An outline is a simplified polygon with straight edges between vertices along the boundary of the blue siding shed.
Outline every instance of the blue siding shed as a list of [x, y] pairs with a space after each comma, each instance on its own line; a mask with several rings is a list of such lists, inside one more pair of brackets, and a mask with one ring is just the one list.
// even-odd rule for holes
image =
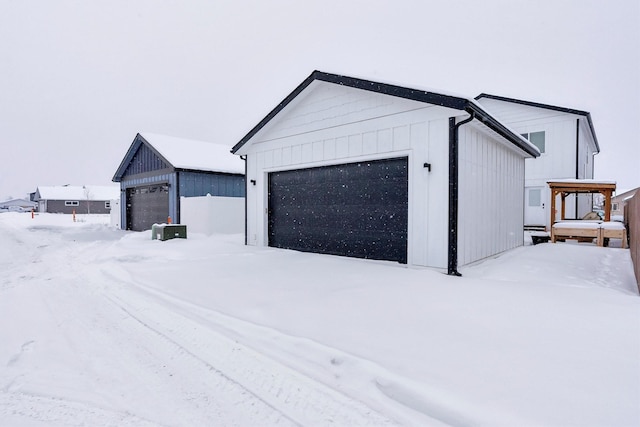
[[236, 156], [230, 153], [230, 147], [208, 142], [190, 140], [146, 133], [142, 134], [138, 132], [114, 176], [112, 181], [120, 183], [122, 225], [123, 229], [139, 231], [150, 229], [152, 224], [166, 222], [170, 219], [176, 223], [180, 223], [180, 197], [214, 196], [237, 197], [245, 197], [244, 162]]

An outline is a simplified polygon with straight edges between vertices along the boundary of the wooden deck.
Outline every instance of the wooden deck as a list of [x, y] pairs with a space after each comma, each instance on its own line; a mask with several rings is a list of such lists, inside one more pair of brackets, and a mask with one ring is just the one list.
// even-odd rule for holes
[[551, 236], [551, 240], [554, 244], [558, 241], [572, 240], [576, 240], [580, 242], [593, 242], [595, 238], [597, 246], [607, 246], [609, 238], [622, 239], [622, 248], [626, 248], [627, 239], [626, 236], [626, 229], [622, 223], [611, 222], [568, 221], [555, 223], [552, 227]]

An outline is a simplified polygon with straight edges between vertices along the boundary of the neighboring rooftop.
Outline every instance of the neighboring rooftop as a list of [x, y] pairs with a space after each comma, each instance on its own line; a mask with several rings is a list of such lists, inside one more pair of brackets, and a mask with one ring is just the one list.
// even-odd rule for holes
[[216, 143], [175, 137], [146, 132], [142, 132], [137, 134], [114, 176], [113, 180], [119, 182], [142, 144], [146, 144], [153, 151], [167, 164], [178, 170], [183, 170], [213, 172], [236, 174], [244, 174], [244, 161], [230, 152], [231, 147]]
[[118, 185], [106, 185], [108, 186], [94, 185], [77, 186], [69, 185], [61, 185], [59, 186], [39, 186], [36, 191], [35, 198], [36, 201], [41, 200], [114, 200], [120, 198], [120, 189]]

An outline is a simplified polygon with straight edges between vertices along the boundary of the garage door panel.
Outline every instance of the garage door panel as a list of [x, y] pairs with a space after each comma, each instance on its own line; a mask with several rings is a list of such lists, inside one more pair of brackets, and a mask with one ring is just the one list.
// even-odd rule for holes
[[[282, 242], [298, 241], [295, 247], [276, 245], [271, 246], [293, 249], [301, 251], [363, 258], [392, 260], [401, 262], [406, 256], [406, 239], [402, 236], [395, 236], [391, 234], [381, 239], [378, 232], [369, 233], [365, 230], [359, 230], [355, 232], [336, 231], [334, 227], [316, 227], [311, 230], [289, 230], [278, 235]], [[317, 239], [324, 234], [325, 239]]]
[[269, 176], [269, 245], [288, 249], [365, 258], [393, 260], [406, 263], [408, 203], [408, 175], [407, 158], [402, 158], [340, 165], [273, 173]]
[[169, 212], [169, 193], [167, 184], [156, 184], [154, 185], [141, 186], [127, 189], [127, 229], [138, 231], [149, 230], [154, 223], [162, 223], [166, 222]]

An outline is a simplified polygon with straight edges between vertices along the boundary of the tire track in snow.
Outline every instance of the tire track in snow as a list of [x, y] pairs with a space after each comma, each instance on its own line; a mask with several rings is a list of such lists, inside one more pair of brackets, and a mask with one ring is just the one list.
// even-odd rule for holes
[[192, 358], [205, 366], [209, 370], [229, 380], [227, 387], [239, 387], [253, 397], [297, 424], [306, 425], [337, 425], [346, 426], [369, 425], [396, 425], [394, 421], [376, 412], [364, 404], [271, 359], [163, 306], [152, 302], [137, 294], [123, 295], [124, 289], [116, 291], [112, 288], [107, 297], [131, 317], [175, 346], [181, 359]]
[[44, 425], [82, 426], [93, 425], [120, 427], [156, 427], [160, 425], [129, 413], [112, 411], [83, 403], [55, 397], [40, 396], [24, 392], [11, 392], [0, 389], [0, 425], [24, 425], [24, 421], [38, 422]]
[[[104, 275], [97, 276], [91, 263], [83, 265], [86, 255], [82, 250], [96, 244], [92, 242], [79, 244], [63, 244], [46, 253], [48, 265], [55, 265], [54, 272], [38, 265], [34, 272], [52, 281], [47, 284], [41, 280], [30, 282], [30, 289], [46, 306], [53, 324], [57, 325], [70, 351], [60, 356], [67, 362], [80, 367], [80, 372], [65, 371], [59, 374], [64, 384], [51, 388], [42, 386], [55, 378], [55, 373], [42, 380], [16, 369], [17, 376], [0, 389], [0, 425], [58, 425], [144, 425], [209, 425], [232, 426], [261, 425], [283, 426], [298, 425], [284, 414], [269, 406], [242, 387], [209, 368], [182, 348], [159, 334], [149, 334], [150, 329], [131, 316], [123, 316], [121, 307], [109, 304], [103, 289]], [[9, 359], [10, 365], [16, 365], [30, 345], [25, 342], [20, 352]]]
[[[146, 317], [139, 312], [135, 313], [130, 302], [113, 295], [104, 296], [126, 314], [127, 318], [137, 323], [138, 329], [142, 329], [144, 334], [151, 332], [154, 336], [155, 348], [159, 353], [170, 355], [172, 365], [179, 365], [189, 372], [198, 372], [198, 381], [204, 381], [208, 387], [200, 393], [187, 392], [193, 395], [189, 398], [205, 399], [219, 399], [224, 396], [225, 403], [241, 409], [244, 418], [249, 417], [238, 425], [242, 425], [248, 422], [252, 424], [281, 425], [300, 425], [286, 414], [262, 399], [247, 388], [227, 375], [200, 355], [189, 350], [169, 336], [183, 325], [174, 322], [175, 318], [170, 312], [166, 311], [158, 315], [163, 321], [171, 324], [166, 331], [162, 331], [157, 325], [152, 325]], [[157, 311], [157, 308], [147, 308], [141, 310], [147, 312]]]

